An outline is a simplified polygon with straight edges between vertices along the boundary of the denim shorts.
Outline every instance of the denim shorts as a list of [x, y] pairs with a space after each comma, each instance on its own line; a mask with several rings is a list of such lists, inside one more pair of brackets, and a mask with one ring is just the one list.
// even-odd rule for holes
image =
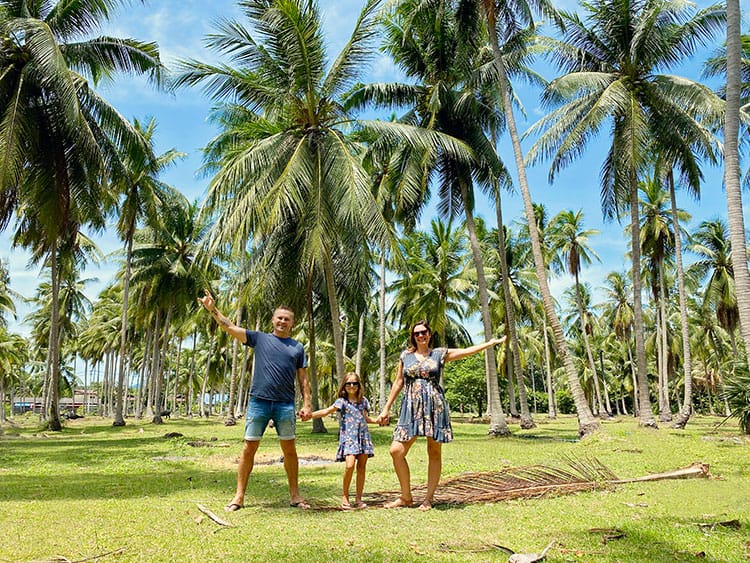
[[248, 441], [260, 441], [267, 427], [269, 420], [273, 420], [275, 428], [280, 440], [294, 440], [296, 433], [296, 416], [294, 403], [268, 400], [254, 397], [250, 397], [246, 416], [245, 433], [244, 439]]

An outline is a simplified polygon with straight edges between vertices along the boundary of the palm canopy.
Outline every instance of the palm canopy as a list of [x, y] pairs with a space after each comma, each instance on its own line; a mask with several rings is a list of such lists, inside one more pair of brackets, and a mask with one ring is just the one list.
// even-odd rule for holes
[[658, 73], [678, 63], [722, 29], [725, 18], [724, 9], [718, 4], [693, 13], [692, 4], [678, 0], [597, 0], [584, 4], [585, 20], [576, 13], [562, 13], [564, 25], [562, 41], [548, 40], [552, 60], [567, 74], [552, 81], [544, 93], [543, 102], [548, 106], [560, 106], [530, 128], [529, 135], [541, 134], [527, 155], [531, 163], [543, 157], [551, 157], [550, 180], [561, 169], [582, 154], [588, 141], [596, 137], [609, 124], [613, 142], [602, 166], [602, 208], [607, 217], [616, 217], [630, 189], [631, 173], [643, 171], [648, 164], [650, 152], [657, 151], [679, 167], [685, 184], [697, 190], [702, 176], [695, 155], [712, 158], [717, 142], [697, 116], [706, 116], [708, 122], [720, 113], [721, 101], [705, 86], [682, 77]]

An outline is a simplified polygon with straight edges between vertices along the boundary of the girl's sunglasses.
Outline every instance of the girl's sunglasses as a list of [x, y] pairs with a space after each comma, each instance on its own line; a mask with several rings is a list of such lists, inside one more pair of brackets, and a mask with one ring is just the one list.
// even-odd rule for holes
[[346, 381], [345, 386], [352, 386], [359, 387], [360, 384], [357, 382], [347, 382]]

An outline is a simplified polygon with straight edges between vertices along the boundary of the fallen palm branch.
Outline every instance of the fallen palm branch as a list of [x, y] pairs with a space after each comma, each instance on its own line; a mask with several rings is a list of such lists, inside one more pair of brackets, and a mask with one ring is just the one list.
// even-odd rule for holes
[[[435, 494], [434, 502], [438, 504], [467, 504], [493, 502], [522, 498], [534, 498], [552, 494], [565, 494], [593, 490], [619, 484], [670, 479], [709, 477], [709, 466], [700, 462], [682, 469], [635, 478], [621, 479], [597, 459], [588, 459], [584, 460], [569, 458], [565, 468], [538, 465], [485, 472], [471, 472], [447, 479], [441, 482]], [[399, 496], [399, 491], [381, 491], [367, 495], [367, 500], [373, 506]], [[417, 503], [424, 495], [426, 485], [419, 485], [412, 490]]]

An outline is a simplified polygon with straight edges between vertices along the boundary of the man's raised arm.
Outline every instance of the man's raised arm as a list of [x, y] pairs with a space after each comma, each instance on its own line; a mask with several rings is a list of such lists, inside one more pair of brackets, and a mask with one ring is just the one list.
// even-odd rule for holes
[[221, 329], [242, 343], [246, 343], [247, 338], [246, 329], [237, 326], [228, 319], [220, 312], [216, 308], [214, 298], [208, 290], [204, 290], [204, 296], [197, 299], [200, 304], [211, 314], [218, 323]]

